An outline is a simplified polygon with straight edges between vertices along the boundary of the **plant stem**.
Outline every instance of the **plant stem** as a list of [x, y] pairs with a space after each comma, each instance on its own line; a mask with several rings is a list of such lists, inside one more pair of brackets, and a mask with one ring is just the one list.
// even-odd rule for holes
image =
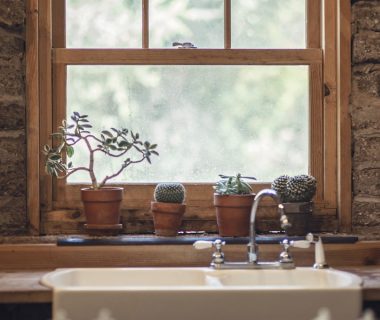
[[95, 152], [91, 147], [91, 145], [87, 139], [87, 137], [85, 137], [81, 136], [81, 137], [85, 142], [90, 153], [90, 156], [89, 165], [88, 169], [92, 184], [92, 186], [94, 189], [98, 189], [99, 188], [96, 177], [94, 173], [94, 152]]
[[75, 172], [79, 171], [83, 170], [81, 171], [85, 171], [89, 172], [89, 169], [85, 167], [77, 167], [79, 168], [71, 169], [73, 170], [63, 176], [58, 176], [57, 179], [63, 179], [68, 177]]
[[145, 154], [141, 159], [136, 161], [131, 161], [127, 163], [129, 164], [124, 165], [115, 173], [110, 176], [106, 176], [101, 183], [100, 182], [99, 188], [103, 187], [106, 183], [107, 181], [117, 176], [130, 165], [133, 164], [139, 163], [145, 160]]

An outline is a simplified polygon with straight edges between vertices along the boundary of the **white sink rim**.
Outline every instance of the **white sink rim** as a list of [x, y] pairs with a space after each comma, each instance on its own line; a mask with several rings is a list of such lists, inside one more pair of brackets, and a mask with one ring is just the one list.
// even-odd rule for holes
[[[180, 292], [191, 291], [199, 291], [203, 292], [210, 291], [218, 292], [225, 291], [292, 291], [322, 291], [361, 290], [362, 279], [358, 276], [347, 272], [333, 269], [328, 269], [318, 270], [310, 268], [301, 267], [290, 270], [216, 270], [209, 268], [185, 268], [181, 267], [169, 268], [163, 268], [79, 268], [57, 269], [43, 276], [40, 281], [40, 283], [52, 289], [57, 290], [90, 291], [176, 291]], [[185, 284], [184, 286], [179, 280], [178, 284], [170, 285], [161, 284], [155, 285], [144, 284], [142, 285], [109, 285], [105, 284], [97, 285], [76, 285], [56, 284], [56, 280], [63, 276], [70, 276], [70, 273], [77, 272], [107, 273], [112, 272], [139, 272], [152, 274], [152, 272], [174, 272], [178, 272], [198, 274], [203, 274], [205, 278], [209, 277], [214, 280], [196, 285]], [[310, 275], [328, 277], [337, 277], [345, 283], [338, 285], [333, 285], [328, 283], [324, 285], [308, 284], [292, 284], [288, 285], [284, 284], [261, 285], [247, 284], [241, 285], [227, 284], [220, 280], [223, 276], [232, 278], [240, 275], [245, 276], [248, 272], [255, 276], [262, 275], [273, 275], [278, 276], [295, 275], [305, 273], [304, 276]]]

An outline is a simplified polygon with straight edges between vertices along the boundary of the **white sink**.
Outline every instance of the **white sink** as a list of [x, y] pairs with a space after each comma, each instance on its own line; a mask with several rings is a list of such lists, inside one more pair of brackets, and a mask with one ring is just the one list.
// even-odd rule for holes
[[54, 289], [53, 312], [54, 320], [72, 319], [93, 320], [97, 319], [122, 320], [179, 319], [183, 320], [208, 319], [229, 320], [233, 319], [286, 320], [312, 320], [320, 308], [328, 308], [334, 320], [341, 320], [357, 319], [361, 310], [361, 280], [358, 276], [337, 270], [317, 270], [309, 268], [297, 268], [293, 270], [214, 270], [207, 268], [98, 268], [93, 269], [63, 269], [52, 272], [44, 276], [41, 283]]

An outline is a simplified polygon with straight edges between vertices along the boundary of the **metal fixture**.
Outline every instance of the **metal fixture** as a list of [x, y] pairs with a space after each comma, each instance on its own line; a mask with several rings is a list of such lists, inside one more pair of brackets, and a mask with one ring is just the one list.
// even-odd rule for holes
[[318, 269], [325, 269], [329, 268], [329, 266], [326, 262], [324, 249], [322, 239], [321, 237], [314, 237], [313, 234], [309, 233], [306, 237], [307, 241], [314, 244], [315, 246], [315, 262], [313, 266], [313, 268]]
[[173, 41], [172, 46], [175, 47], [182, 49], [193, 49], [197, 48], [193, 43], [189, 42], [184, 42], [182, 43], [178, 42], [174, 42]]
[[292, 247], [306, 248], [310, 246], [310, 241], [307, 240], [295, 241], [290, 242], [286, 239], [282, 242], [283, 250], [280, 254], [278, 261], [268, 262], [262, 262], [258, 260], [259, 255], [256, 240], [256, 233], [255, 226], [257, 209], [262, 198], [269, 196], [276, 201], [281, 223], [281, 228], [285, 230], [291, 226], [285, 214], [284, 209], [279, 197], [275, 191], [271, 189], [264, 189], [256, 195], [252, 208], [250, 218], [250, 233], [248, 247], [248, 258], [246, 262], [226, 262], [224, 258], [224, 254], [222, 251], [222, 247], [226, 243], [219, 239], [213, 242], [209, 241], [196, 241], [193, 246], [197, 249], [204, 249], [214, 246], [216, 250], [213, 254], [210, 266], [216, 269], [291, 269], [295, 268], [294, 262], [288, 248]]

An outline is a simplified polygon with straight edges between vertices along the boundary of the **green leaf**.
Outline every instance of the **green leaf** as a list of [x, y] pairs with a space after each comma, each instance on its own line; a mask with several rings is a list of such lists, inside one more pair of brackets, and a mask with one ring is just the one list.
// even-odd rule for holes
[[159, 156], [159, 153], [157, 151], [151, 150], [150, 153], [155, 155]]
[[72, 146], [68, 145], [66, 145], [66, 153], [69, 158], [71, 158], [74, 154], [74, 148]]
[[118, 145], [120, 147], [129, 147], [130, 145], [131, 144], [126, 141], [123, 140], [119, 142]]
[[68, 162], [67, 166], [68, 168], [72, 168], [73, 166], [72, 162]]
[[101, 133], [111, 138], [113, 138], [113, 137], [112, 133], [106, 130], [102, 130], [104, 131], [101, 131]]
[[116, 150], [117, 148], [117, 147], [113, 145], [109, 145], [109, 148], [112, 150]]
[[62, 157], [58, 154], [52, 154], [54, 155], [50, 155], [49, 158], [50, 160], [55, 161], [62, 159], [60, 158]]
[[80, 114], [78, 112], [74, 111], [73, 114], [78, 117], [80, 117]]
[[82, 124], [81, 127], [86, 128], [92, 128], [92, 125], [88, 124]]
[[151, 146], [150, 144], [150, 149], [155, 149], [157, 146], [157, 144], [152, 144]]

